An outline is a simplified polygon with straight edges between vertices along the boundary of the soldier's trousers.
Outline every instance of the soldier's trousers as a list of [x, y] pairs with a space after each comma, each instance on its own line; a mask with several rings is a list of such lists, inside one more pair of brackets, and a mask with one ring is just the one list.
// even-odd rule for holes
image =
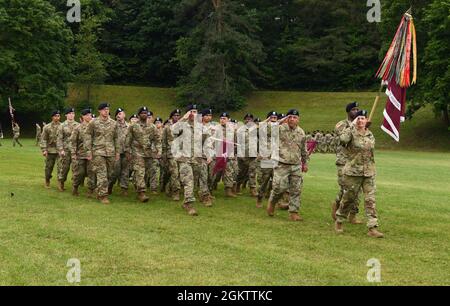
[[256, 188], [257, 184], [256, 185], [257, 167], [258, 163], [256, 158], [239, 158], [238, 161], [238, 174], [237, 181], [238, 185], [243, 185], [245, 181], [249, 180], [249, 187], [252, 188]]
[[65, 151], [65, 155], [60, 157], [59, 161], [58, 174], [58, 180], [62, 182], [66, 182], [67, 180], [68, 174], [70, 170], [72, 160], [70, 151]]
[[112, 178], [110, 184], [112, 186], [118, 182], [121, 188], [124, 189], [128, 189], [129, 185], [129, 178], [130, 166], [125, 154], [121, 154], [119, 160], [115, 162], [114, 172], [112, 176]]
[[378, 227], [378, 218], [376, 210], [375, 192], [376, 192], [375, 176], [371, 177], [351, 176], [343, 175], [344, 193], [340, 205], [340, 206], [336, 214], [337, 221], [343, 222], [347, 219], [348, 215], [357, 200], [359, 191], [362, 189], [364, 194], [365, 210], [366, 215], [368, 220], [367, 224], [368, 228], [373, 228]]
[[22, 145], [19, 140], [19, 137], [14, 136], [13, 139], [13, 147], [15, 147], [16, 143], [20, 146], [22, 147]]
[[[195, 179], [200, 178], [201, 170], [201, 163], [178, 162], [180, 177], [181, 184], [184, 188], [184, 203], [191, 203], [196, 201], [194, 191]], [[203, 179], [200, 183], [200, 188], [199, 192], [200, 196], [210, 193], [207, 184], [207, 177], [203, 177]]]
[[225, 188], [233, 188], [233, 187], [235, 183], [235, 160], [229, 159], [227, 161], [225, 170], [218, 173], [216, 173], [213, 184], [217, 184], [222, 178], [224, 185]]
[[136, 192], [140, 193], [141, 192], [146, 192], [147, 188], [146, 179], [151, 163], [151, 158], [142, 157], [140, 156], [134, 155], [132, 159], [133, 161], [133, 182], [135, 186]]
[[215, 179], [214, 170], [216, 163], [215, 159], [213, 159], [213, 160], [208, 166], [208, 171], [209, 175], [208, 180], [208, 184], [210, 192], [215, 189], [214, 183], [215, 185]]
[[[52, 174], [54, 167], [58, 160], [59, 156], [58, 154], [48, 153], [48, 154], [45, 160], [45, 177], [46, 181], [48, 181], [52, 178]], [[57, 167], [59, 167], [59, 162], [58, 165]]]
[[174, 160], [176, 159], [170, 158], [168, 159], [167, 160], [167, 164], [168, 170], [170, 177], [169, 181], [170, 191], [170, 195], [178, 194], [181, 188], [179, 172], [179, 167], [177, 161]]
[[299, 211], [301, 203], [301, 193], [303, 185], [303, 177], [301, 167], [301, 165], [291, 165], [281, 163], [274, 169], [273, 180], [273, 188], [270, 197], [270, 202], [275, 205], [282, 198], [284, 193], [287, 191], [289, 192], [289, 212], [293, 213], [297, 213]]
[[115, 162], [115, 157], [94, 156], [92, 162], [92, 168], [96, 175], [96, 181], [97, 195], [100, 197], [104, 197], [108, 196], [108, 188], [112, 178], [114, 170]]
[[199, 192], [199, 196], [202, 197], [210, 196], [211, 195], [210, 184], [209, 171], [210, 169], [206, 159], [202, 158], [200, 164], [200, 170], [198, 182]]
[[158, 191], [158, 178], [159, 178], [161, 174], [160, 167], [160, 163], [158, 159], [156, 159], [152, 158], [150, 162], [150, 169], [148, 173], [148, 180], [151, 191]]
[[87, 187], [89, 190], [94, 191], [96, 186], [96, 178], [94, 170], [93, 172], [92, 162], [85, 159], [78, 159], [73, 161], [72, 171], [73, 175], [72, 179], [73, 187], [78, 188], [83, 182], [86, 177], [87, 179]]
[[[344, 166], [342, 165], [337, 165], [337, 173], [338, 179], [339, 191], [336, 197], [336, 202], [339, 207], [339, 203], [341, 203], [342, 197], [344, 193], [344, 187], [345, 189], [344, 182], [344, 177], [343, 170]], [[357, 193], [357, 197], [353, 207], [351, 208], [350, 213], [355, 215], [359, 213], [359, 207], [361, 190]]]
[[258, 191], [258, 199], [261, 200], [265, 197], [264, 196], [268, 190], [269, 189], [271, 188], [270, 184], [273, 177], [274, 172], [273, 168], [263, 168], [259, 167], [258, 172], [258, 182], [259, 186]]

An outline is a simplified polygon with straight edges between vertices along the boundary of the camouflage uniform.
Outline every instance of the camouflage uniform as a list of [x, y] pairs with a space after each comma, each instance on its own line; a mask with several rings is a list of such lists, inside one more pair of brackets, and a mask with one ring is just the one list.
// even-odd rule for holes
[[63, 182], [67, 181], [68, 172], [69, 174], [72, 159], [71, 158], [71, 145], [70, 141], [73, 130], [80, 124], [75, 121], [66, 121], [60, 125], [58, 130], [57, 139], [57, 149], [59, 153], [64, 152], [65, 154], [60, 156], [58, 172], [58, 181]]
[[169, 191], [170, 196], [175, 196], [179, 194], [181, 187], [179, 176], [179, 171], [178, 164], [174, 158], [171, 150], [174, 139], [174, 136], [171, 129], [173, 123], [169, 121], [169, 124], [164, 127], [162, 139], [162, 146], [164, 154], [164, 161], [167, 173], [169, 177], [169, 185], [170, 193]]
[[128, 190], [129, 184], [129, 176], [130, 166], [125, 154], [125, 144], [129, 126], [125, 120], [122, 122], [117, 121], [117, 126], [120, 158], [119, 160], [115, 162], [115, 167], [110, 186], [111, 189], [115, 183], [118, 182], [122, 190]]
[[133, 170], [133, 181], [137, 193], [143, 193], [147, 191], [146, 176], [147, 171], [151, 168], [152, 154], [152, 143], [156, 144], [157, 155], [161, 154], [161, 147], [159, 139], [159, 134], [155, 125], [150, 123], [140, 121], [129, 126], [126, 139], [125, 150], [126, 153], [131, 154]]
[[116, 121], [110, 118], [104, 120], [100, 117], [91, 121], [88, 125], [84, 141], [84, 143], [88, 156], [92, 156], [92, 165], [93, 169], [96, 174], [97, 194], [100, 199], [108, 196], [108, 191], [109, 183], [111, 182], [114, 170], [116, 153], [120, 153], [120, 145], [118, 139], [118, 131]]
[[332, 151], [332, 137], [331, 133], [327, 133], [325, 136], [325, 153], [331, 153]]
[[16, 123], [14, 123], [13, 128], [13, 145], [15, 148], [16, 143], [22, 147], [22, 145], [19, 140], [20, 134], [20, 128], [18, 124]]
[[[258, 183], [259, 187], [258, 192], [258, 201], [262, 201], [266, 193], [271, 191], [272, 187], [272, 181], [274, 172], [273, 165], [273, 161], [271, 161], [270, 157], [259, 157], [259, 164]], [[267, 144], [261, 140], [261, 144], [268, 148], [270, 153], [271, 147], [271, 129], [273, 125], [270, 122], [267, 126]]]
[[[50, 181], [55, 164], [58, 160], [59, 156], [56, 145], [57, 141], [57, 135], [60, 123], [53, 123], [53, 122], [44, 126], [43, 130], [40, 144], [42, 152], [48, 152], [45, 162], [45, 177], [46, 181]], [[59, 168], [59, 162], [58, 165]]]
[[[224, 185], [225, 188], [233, 188], [234, 185], [236, 181], [237, 171], [237, 164], [236, 155], [232, 156], [228, 156], [225, 170], [216, 174], [213, 184], [217, 184], [222, 178]], [[235, 136], [234, 139], [230, 140], [226, 139], [226, 126], [222, 126], [221, 128], [223, 133], [222, 136], [224, 140], [229, 141], [236, 142]], [[232, 145], [231, 146], [234, 148], [231, 149], [235, 150], [234, 146]], [[228, 145], [227, 144], [228, 149], [230, 145]]]
[[72, 182], [74, 188], [78, 188], [83, 182], [86, 177], [88, 178], [87, 182], [87, 186], [88, 190], [92, 193], [95, 189], [96, 185], [96, 178], [94, 170], [93, 172], [92, 162], [87, 159], [88, 155], [87, 150], [85, 146], [85, 139], [88, 126], [88, 123], [84, 122], [83, 123], [74, 128], [70, 141], [71, 145], [71, 151], [73, 159], [72, 172], [73, 173]]
[[[336, 150], [336, 164], [337, 168], [338, 184], [340, 189], [336, 197], [336, 202], [338, 206], [341, 202], [344, 191], [344, 185], [343, 176], [344, 178], [343, 170], [346, 163], [349, 157], [348, 154], [349, 154], [348, 150], [346, 146], [340, 143], [340, 139], [337, 140], [339, 140], [339, 144]], [[340, 138], [340, 135], [348, 128], [350, 127], [352, 122], [346, 119], [337, 123], [335, 130], [337, 137]], [[354, 204], [356, 205], [351, 208], [351, 214], [357, 215], [359, 211], [359, 199], [360, 191], [357, 195], [357, 199]]]
[[39, 124], [36, 124], [36, 146], [38, 146], [40, 142], [40, 139], [42, 134], [42, 130]]
[[374, 155], [375, 139], [372, 133], [368, 130], [362, 136], [353, 125], [343, 131], [340, 135], [341, 143], [346, 144], [347, 148], [348, 158], [343, 169], [343, 179], [344, 191], [340, 205], [336, 215], [337, 221], [341, 223], [346, 220], [352, 207], [356, 206], [357, 196], [361, 188], [364, 193], [365, 199], [365, 210], [368, 220], [367, 225], [369, 229], [378, 227], [378, 218], [376, 210], [375, 194], [376, 190], [375, 180], [376, 174]]
[[[250, 157], [250, 132], [254, 127], [249, 128], [244, 126], [245, 127], [240, 127], [246, 129], [243, 131], [245, 140], [245, 157], [241, 157], [237, 158], [238, 167], [237, 168], [237, 182], [238, 186], [240, 185], [244, 185], [244, 182], [248, 180], [250, 189], [253, 189], [257, 187], [256, 183], [257, 169], [258, 162], [256, 157]], [[239, 130], [240, 132], [243, 130]]]
[[299, 127], [292, 129], [286, 124], [282, 124], [279, 129], [280, 144], [279, 151], [279, 155], [278, 159], [279, 163], [274, 170], [273, 187], [269, 202], [276, 205], [286, 191], [289, 191], [289, 213], [298, 213], [301, 203], [301, 192], [303, 183], [302, 162], [306, 165], [309, 159], [307, 151], [305, 132]]
[[[202, 200], [209, 196], [210, 194], [208, 183], [207, 164], [203, 160], [203, 156], [207, 158], [211, 156], [211, 149], [203, 150], [204, 155], [197, 158], [194, 154], [195, 142], [194, 123], [192, 122], [179, 121], [174, 126], [174, 131], [184, 131], [176, 136], [179, 137], [190, 137], [185, 140], [190, 141], [191, 145], [190, 152], [181, 152], [180, 156], [176, 157], [179, 167], [180, 179], [181, 183], [184, 188], [184, 204], [190, 204], [195, 202], [194, 187], [196, 181], [198, 181], [199, 191], [199, 196]], [[209, 142], [209, 135], [207, 130], [201, 125], [201, 134], [202, 145]], [[180, 151], [184, 150], [181, 144]], [[190, 130], [190, 134], [186, 131]]]
[[[161, 179], [161, 160], [157, 154], [161, 155], [162, 147], [162, 129], [161, 129], [156, 128], [156, 132], [158, 135], [158, 145], [156, 142], [152, 142], [151, 151], [152, 149], [152, 156], [149, 170], [147, 174], [148, 184], [149, 187], [152, 192], [158, 192], [158, 178]], [[158, 153], [157, 147], [159, 148], [159, 152]]]

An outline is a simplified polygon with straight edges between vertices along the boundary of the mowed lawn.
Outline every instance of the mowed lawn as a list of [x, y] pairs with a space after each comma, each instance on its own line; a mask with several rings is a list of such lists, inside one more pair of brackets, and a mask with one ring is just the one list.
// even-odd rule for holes
[[104, 206], [83, 196], [74, 199], [69, 192], [59, 193], [53, 180], [51, 191], [43, 188], [43, 158], [31, 140], [25, 140], [25, 148], [12, 148], [10, 140], [3, 140], [0, 151], [0, 285], [70, 285], [66, 279], [68, 259], [76, 258], [81, 261], [81, 285], [372, 285], [365, 280], [368, 270], [367, 261], [373, 257], [381, 261], [382, 285], [450, 285], [449, 253], [450, 247], [450, 153], [429, 153], [398, 151], [378, 151], [376, 157], [378, 168], [378, 184], [377, 201], [382, 231], [386, 234], [386, 238], [377, 240], [366, 237], [366, 227], [345, 225], [346, 234], [335, 236], [330, 218], [330, 204], [337, 190], [333, 155], [314, 155], [304, 185], [302, 213], [306, 221], [294, 224], [287, 221], [287, 212], [278, 212], [275, 218], [266, 217], [265, 211], [256, 209], [254, 200], [245, 194], [236, 200], [224, 199], [222, 191], [216, 193], [217, 200], [213, 208], [208, 209], [198, 205], [200, 215], [196, 218], [187, 216], [177, 203], [168, 200], [164, 195], [153, 197], [149, 205], [138, 204], [132, 195], [125, 199], [113, 195], [111, 206]]

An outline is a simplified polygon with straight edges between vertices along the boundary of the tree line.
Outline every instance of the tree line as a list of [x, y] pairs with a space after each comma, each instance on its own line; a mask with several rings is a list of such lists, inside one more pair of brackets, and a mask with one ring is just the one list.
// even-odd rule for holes
[[66, 0], [0, 0], [0, 105], [2, 110], [6, 109], [7, 97], [12, 97], [18, 111], [41, 114], [63, 106], [68, 82], [86, 86], [86, 104], [91, 102], [90, 89], [93, 84], [132, 84], [175, 87], [179, 105], [194, 103], [219, 110], [237, 110], [245, 104], [245, 95], [255, 89], [335, 91], [370, 90], [379, 86], [373, 75], [391, 42], [403, 13], [412, 5], [418, 31], [419, 69], [419, 82], [409, 93], [409, 116], [426, 104], [431, 104], [436, 112], [449, 124], [450, 60], [450, 0], [403, 0], [381, 1], [381, 23], [371, 23], [367, 20], [368, 2], [360, 0], [183, 0], [81, 0], [81, 23], [70, 23], [65, 19], [68, 9]]

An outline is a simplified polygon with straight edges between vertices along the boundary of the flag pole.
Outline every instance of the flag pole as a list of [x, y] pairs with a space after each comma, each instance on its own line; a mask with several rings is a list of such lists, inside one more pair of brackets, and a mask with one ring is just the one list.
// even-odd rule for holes
[[384, 86], [383, 82], [382, 81], [378, 92], [372, 107], [369, 117], [368, 121], [371, 122], [372, 122], [373, 117], [375, 113], [377, 106], [381, 97], [381, 94], [383, 90]]

